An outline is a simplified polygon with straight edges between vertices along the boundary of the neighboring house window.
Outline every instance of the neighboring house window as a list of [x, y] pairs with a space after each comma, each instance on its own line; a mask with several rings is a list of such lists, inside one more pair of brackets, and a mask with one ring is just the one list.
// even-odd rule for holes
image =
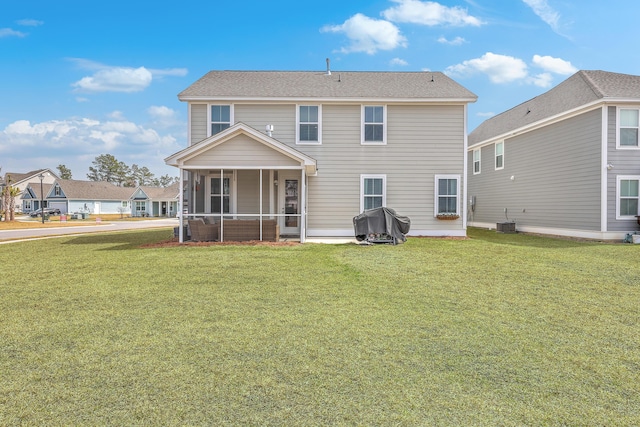
[[435, 215], [446, 214], [452, 214], [459, 215], [458, 206], [459, 206], [460, 180], [460, 175], [435, 175]]
[[504, 142], [500, 142], [495, 144], [495, 170], [499, 170], [504, 168]]
[[128, 201], [122, 201], [121, 207], [122, 206], [124, 208], [128, 207]]
[[135, 210], [136, 216], [143, 216], [143, 215], [146, 211], [146, 202], [144, 201], [135, 201]]
[[386, 206], [386, 175], [361, 175], [361, 211]]
[[230, 127], [231, 123], [231, 105], [211, 105], [211, 135], [214, 135]]
[[298, 143], [321, 143], [321, 124], [320, 120], [321, 116], [321, 106], [306, 106], [300, 105], [297, 112], [298, 124], [297, 131], [298, 129], [298, 137], [297, 139]]
[[362, 111], [362, 144], [386, 144], [386, 110], [384, 106], [363, 106]]
[[59, 186], [57, 184], [54, 189], [54, 195], [56, 196], [60, 196], [61, 194], [61, 190]]
[[[230, 177], [224, 177], [221, 184], [220, 177], [210, 177], [210, 186], [211, 190], [210, 194], [211, 212], [217, 214], [226, 213], [230, 213], [230, 197], [231, 193], [230, 188]], [[221, 205], [224, 209], [224, 212], [221, 212]]]
[[29, 200], [24, 202], [24, 209], [27, 210], [31, 210], [31, 201]]
[[640, 110], [636, 109], [621, 109], [619, 111], [619, 122], [618, 143], [618, 147], [631, 148], [639, 148], [639, 128], [640, 124], [639, 115]]
[[639, 208], [640, 202], [640, 176], [618, 176], [617, 181], [617, 219], [631, 219], [640, 214]]
[[481, 171], [481, 150], [479, 149], [474, 149], [473, 152], [473, 174], [479, 174]]

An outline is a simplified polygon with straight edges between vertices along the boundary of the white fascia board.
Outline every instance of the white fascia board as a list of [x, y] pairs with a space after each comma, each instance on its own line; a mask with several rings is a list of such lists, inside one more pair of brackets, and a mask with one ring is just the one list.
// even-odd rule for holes
[[486, 146], [538, 129], [579, 115], [602, 107], [610, 100], [600, 99], [570, 110], [565, 111], [559, 114], [545, 118], [527, 125], [514, 129], [508, 131], [472, 145], [468, 147], [468, 151]]

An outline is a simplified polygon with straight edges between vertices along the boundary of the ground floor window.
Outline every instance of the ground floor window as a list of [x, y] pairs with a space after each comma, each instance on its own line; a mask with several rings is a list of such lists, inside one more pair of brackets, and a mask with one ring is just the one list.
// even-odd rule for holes
[[459, 215], [460, 175], [435, 175], [435, 215], [443, 215], [447, 214], [452, 215]]
[[386, 206], [386, 175], [361, 175], [361, 211]]
[[135, 210], [136, 216], [144, 216], [144, 215], [146, 212], [146, 202], [144, 201], [135, 201]]
[[210, 212], [218, 214], [225, 213], [230, 213], [231, 187], [231, 181], [230, 177], [223, 177], [222, 182], [220, 177], [210, 177]]
[[616, 217], [619, 219], [631, 219], [640, 214], [639, 206], [640, 204], [640, 176], [618, 176], [617, 181], [617, 213]]

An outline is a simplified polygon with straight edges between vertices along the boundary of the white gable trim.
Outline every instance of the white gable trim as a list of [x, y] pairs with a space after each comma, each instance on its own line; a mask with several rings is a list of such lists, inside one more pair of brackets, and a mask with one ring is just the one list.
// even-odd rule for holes
[[[243, 123], [239, 122], [217, 134], [207, 138], [180, 151], [164, 159], [166, 164], [184, 169], [201, 169], [201, 167], [190, 167], [185, 165], [186, 162], [219, 145], [226, 142], [239, 135], [243, 134], [264, 145], [300, 163], [300, 169], [305, 169], [307, 175], [315, 175], [317, 172], [316, 160], [299, 151], [292, 148], [273, 138], [266, 135]], [[230, 167], [230, 169], [237, 169], [237, 167]]]

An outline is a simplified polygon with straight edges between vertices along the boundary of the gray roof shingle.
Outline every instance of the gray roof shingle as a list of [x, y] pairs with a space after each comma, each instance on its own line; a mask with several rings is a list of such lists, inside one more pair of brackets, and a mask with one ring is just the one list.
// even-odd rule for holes
[[482, 123], [469, 134], [468, 141], [470, 146], [504, 134], [531, 124], [599, 100], [610, 99], [617, 99], [640, 100], [640, 76], [631, 75], [595, 70], [581, 70], [576, 73], [550, 90], [487, 120]]
[[88, 200], [128, 200], [136, 189], [131, 187], [119, 187], [109, 182], [97, 181], [64, 180], [60, 179], [56, 181], [59, 184], [67, 199]]
[[183, 101], [202, 99], [219, 99], [223, 98], [244, 99], [392, 99], [424, 100], [457, 100], [475, 102], [477, 96], [441, 72], [346, 72], [334, 71], [329, 75], [325, 72], [299, 71], [210, 71], [178, 95], [179, 99]]

